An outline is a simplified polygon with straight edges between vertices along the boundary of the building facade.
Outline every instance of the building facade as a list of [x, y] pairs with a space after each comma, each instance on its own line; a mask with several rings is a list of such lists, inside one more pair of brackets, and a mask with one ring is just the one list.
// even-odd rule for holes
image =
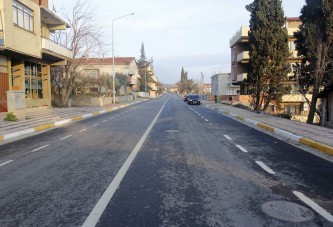
[[216, 101], [231, 101], [238, 100], [240, 86], [238, 85], [234, 85], [232, 82], [231, 74], [229, 73], [220, 73], [211, 77], [211, 92], [213, 96], [214, 96]]
[[68, 60], [72, 59], [72, 51], [58, 43], [52, 41], [52, 35], [59, 30], [65, 30], [70, 27], [66, 22], [49, 10], [47, 0], [2, 0], [0, 3], [0, 15], [1, 19], [0, 28], [0, 111], [5, 112], [9, 111], [14, 112], [19, 109], [40, 106], [51, 106], [51, 96], [50, 67], [53, 65], [66, 65]]
[[[127, 86], [123, 86], [120, 90], [121, 95], [124, 95], [138, 91], [139, 91], [139, 83], [138, 79], [141, 78], [139, 74], [137, 65], [134, 57], [114, 57], [114, 69], [115, 73], [119, 73], [127, 76], [128, 81]], [[86, 58], [82, 60], [78, 69], [80, 73], [80, 77], [88, 77], [97, 78], [102, 75], [106, 75], [111, 77], [113, 72], [113, 58]]]
[[[297, 120], [304, 121], [307, 114], [309, 108], [307, 104], [306, 100], [298, 91], [297, 81], [295, 77], [292, 66], [298, 62], [301, 62], [301, 57], [297, 56], [297, 51], [295, 47], [295, 43], [296, 39], [294, 36], [294, 32], [298, 31], [301, 24], [300, 18], [287, 18], [285, 23], [285, 27], [287, 30], [289, 43], [288, 43], [291, 56], [288, 61], [290, 62], [291, 71], [288, 75], [287, 81], [282, 82], [291, 87], [290, 93], [283, 96], [279, 108], [275, 108], [274, 104], [271, 105], [271, 109], [274, 111], [278, 111], [290, 114], [294, 116]], [[251, 95], [247, 85], [244, 81], [247, 77], [248, 69], [248, 65], [250, 57], [249, 54], [249, 28], [243, 25], [230, 40], [231, 56], [231, 70], [232, 84], [240, 86], [240, 95]], [[306, 96], [311, 100], [311, 96], [310, 94]]]

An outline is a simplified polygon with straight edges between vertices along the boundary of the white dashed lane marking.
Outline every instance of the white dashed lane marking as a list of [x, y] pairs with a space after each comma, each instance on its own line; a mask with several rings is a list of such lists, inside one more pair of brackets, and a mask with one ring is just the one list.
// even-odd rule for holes
[[97, 124], [95, 124], [91, 126], [93, 126], [94, 127], [99, 125]]
[[302, 201], [314, 210], [319, 214], [326, 219], [331, 222], [333, 222], [333, 216], [324, 209], [321, 207], [316, 203], [314, 201], [307, 197], [302, 193], [297, 191], [293, 191], [293, 195], [294, 194]]
[[38, 148], [33, 150], [33, 151], [30, 152], [35, 152], [44, 148], [48, 147], [50, 145], [45, 145], [43, 146]]
[[87, 130], [88, 129], [83, 129], [78, 132], [83, 132]]
[[0, 167], [10, 163], [14, 161], [13, 160], [9, 160], [0, 164]]
[[227, 136], [229, 135], [224, 135], [225, 138], [229, 140], [232, 140], [231, 137]]
[[107, 122], [107, 120], [103, 120], [102, 122]]
[[255, 161], [257, 164], [267, 172], [271, 174], [275, 175], [275, 172], [270, 168], [262, 162], [260, 161]]
[[237, 149], [238, 148], [245, 153], [249, 153], [248, 152], [245, 148], [240, 145], [236, 145]]
[[60, 140], [64, 140], [72, 136], [73, 135], [69, 135], [67, 136], [60, 139]]

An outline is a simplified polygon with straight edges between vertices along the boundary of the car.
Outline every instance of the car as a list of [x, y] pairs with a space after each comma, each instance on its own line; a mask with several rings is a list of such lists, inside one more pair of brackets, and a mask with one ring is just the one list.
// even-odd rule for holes
[[190, 94], [192, 95], [188, 95], [187, 102], [189, 104], [194, 104], [199, 105], [201, 104], [200, 97], [199, 95], [195, 94]]

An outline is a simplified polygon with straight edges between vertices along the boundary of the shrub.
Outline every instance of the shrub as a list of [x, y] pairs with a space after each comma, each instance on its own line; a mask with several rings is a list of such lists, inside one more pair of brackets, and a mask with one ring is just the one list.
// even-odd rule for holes
[[8, 112], [10, 113], [7, 113], [6, 118], [5, 116], [4, 121], [13, 122], [19, 121], [18, 120], [17, 118], [12, 112]]

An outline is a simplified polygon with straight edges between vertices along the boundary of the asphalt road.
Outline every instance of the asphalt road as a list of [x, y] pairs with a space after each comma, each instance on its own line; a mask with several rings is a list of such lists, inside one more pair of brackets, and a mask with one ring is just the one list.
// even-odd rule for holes
[[[4, 145], [0, 145], [0, 226], [115, 226], [332, 226], [333, 202], [333, 164], [257, 130], [202, 106], [188, 105], [175, 95], [166, 95], [161, 98], [98, 116]], [[267, 214], [267, 210], [272, 211], [281, 218], [273, 217]], [[273, 202], [268, 207], [263, 204]], [[288, 221], [280, 220], [284, 218], [292, 219]]]

